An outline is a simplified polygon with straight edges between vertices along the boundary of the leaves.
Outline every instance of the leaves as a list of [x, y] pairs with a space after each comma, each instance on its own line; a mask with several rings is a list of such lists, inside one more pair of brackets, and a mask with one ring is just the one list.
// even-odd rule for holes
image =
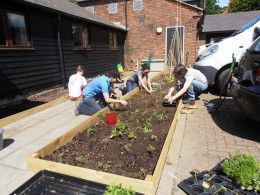
[[223, 170], [227, 175], [228, 176], [234, 179], [237, 183], [242, 185], [247, 188], [252, 190], [259, 191], [260, 185], [260, 161], [248, 154], [238, 154], [231, 156], [231, 158], [230, 159], [225, 161], [221, 166]]
[[108, 186], [106, 190], [103, 194], [104, 195], [134, 195], [136, 194], [134, 190], [130, 187], [127, 189], [128, 188], [124, 188], [123, 189], [122, 184], [118, 184], [112, 183], [112, 184]]

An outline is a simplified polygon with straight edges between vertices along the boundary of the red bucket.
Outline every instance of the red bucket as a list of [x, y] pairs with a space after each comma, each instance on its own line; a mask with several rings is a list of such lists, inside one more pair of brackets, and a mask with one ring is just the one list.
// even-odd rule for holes
[[106, 116], [106, 123], [110, 125], [115, 125], [117, 120], [117, 114], [114, 112], [110, 112], [112, 113], [107, 113]]

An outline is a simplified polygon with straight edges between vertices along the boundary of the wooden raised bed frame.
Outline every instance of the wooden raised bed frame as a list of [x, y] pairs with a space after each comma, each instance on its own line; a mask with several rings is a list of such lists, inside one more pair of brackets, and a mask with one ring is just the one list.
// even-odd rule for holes
[[[109, 185], [113, 182], [117, 183], [121, 183], [125, 188], [130, 186], [137, 192], [149, 195], [156, 194], [159, 182], [167, 155], [171, 142], [179, 114], [182, 103], [180, 102], [175, 114], [163, 147], [153, 175], [147, 175], [145, 180], [142, 180], [113, 174], [95, 170], [78, 167], [74, 166], [45, 160], [41, 159], [52, 152], [68, 142], [77, 134], [88, 128], [101, 118], [102, 115], [109, 111], [109, 109], [105, 108], [100, 111], [80, 124], [76, 126], [66, 133], [60, 137], [54, 140], [44, 147], [40, 149], [31, 155], [27, 157], [27, 164], [29, 169], [33, 171], [39, 171], [44, 169], [64, 174], [73, 176], [84, 179], [103, 184]], [[137, 88], [121, 98], [125, 100], [130, 98], [140, 90]]]

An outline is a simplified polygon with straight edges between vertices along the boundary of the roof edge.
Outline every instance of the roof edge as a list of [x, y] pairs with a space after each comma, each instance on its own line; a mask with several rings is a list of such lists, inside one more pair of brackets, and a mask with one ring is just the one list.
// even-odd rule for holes
[[180, 3], [188, 6], [199, 10], [202, 11], [203, 11], [203, 8], [197, 7], [187, 3], [183, 2], [179, 0], [175, 0]]

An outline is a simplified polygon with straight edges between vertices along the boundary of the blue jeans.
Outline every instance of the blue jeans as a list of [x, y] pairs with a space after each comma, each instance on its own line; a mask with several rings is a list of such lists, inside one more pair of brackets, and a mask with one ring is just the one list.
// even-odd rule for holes
[[[100, 96], [97, 97], [83, 97], [83, 102], [80, 103], [77, 109], [77, 110], [79, 113], [80, 114], [88, 115], [92, 115], [96, 113], [106, 106], [107, 105], [105, 101], [104, 102], [103, 94], [101, 98]], [[97, 102], [98, 100], [98, 104]]]
[[139, 86], [138, 82], [134, 81], [129, 81], [129, 79], [126, 83], [127, 93], [131, 91], [135, 88]]
[[195, 100], [196, 92], [201, 92], [206, 90], [208, 86], [208, 84], [195, 80], [193, 80], [191, 84], [187, 90], [187, 94], [189, 98], [189, 99], [194, 100]]

